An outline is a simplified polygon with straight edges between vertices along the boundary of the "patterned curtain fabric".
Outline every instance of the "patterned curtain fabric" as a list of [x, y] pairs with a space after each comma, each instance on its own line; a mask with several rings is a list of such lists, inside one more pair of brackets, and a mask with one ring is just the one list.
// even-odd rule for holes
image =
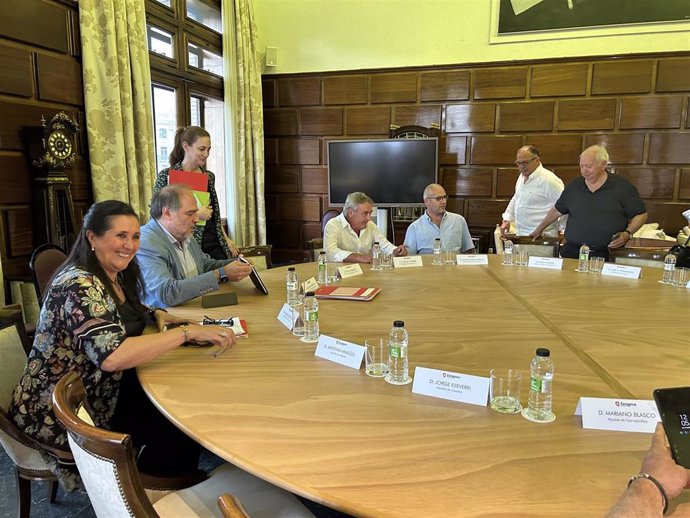
[[235, 240], [242, 245], [266, 244], [266, 228], [264, 186], [264, 143], [260, 61], [256, 47], [257, 33], [250, 0], [223, 0], [224, 47], [226, 120], [230, 119], [228, 138], [235, 151], [233, 160], [227, 160], [226, 164], [235, 169], [229, 178], [234, 176], [235, 202], [234, 212], [236, 217], [232, 218], [233, 208], [229, 207], [228, 221]]
[[151, 97], [151, 81], [147, 43], [144, 0], [79, 0], [85, 104], [92, 180], [95, 201], [116, 199], [129, 203], [138, 214], [142, 224], [148, 220], [148, 207], [155, 177], [155, 149]]

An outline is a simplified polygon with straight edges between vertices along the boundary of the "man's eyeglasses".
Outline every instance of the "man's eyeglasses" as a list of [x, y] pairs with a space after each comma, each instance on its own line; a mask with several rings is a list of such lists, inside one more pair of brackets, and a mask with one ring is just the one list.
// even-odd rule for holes
[[524, 167], [525, 166], [526, 166], [533, 161], [539, 158], [535, 156], [536, 157], [534, 157], [527, 161], [514, 161], [515, 165]]
[[425, 199], [430, 200], [434, 200], [438, 202], [445, 200], [447, 200], [448, 196], [449, 195], [441, 195], [443, 196], [428, 197]]

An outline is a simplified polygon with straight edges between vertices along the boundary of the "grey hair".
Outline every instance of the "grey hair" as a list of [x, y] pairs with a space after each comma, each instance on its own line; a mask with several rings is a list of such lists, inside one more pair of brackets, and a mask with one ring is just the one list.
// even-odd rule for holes
[[584, 150], [581, 154], [580, 157], [588, 152], [595, 152], [595, 159], [599, 162], [604, 162], [608, 163], [609, 159], [609, 154], [605, 147], [598, 145], [592, 145]]
[[369, 203], [373, 205], [373, 200], [369, 196], [362, 192], [353, 192], [348, 194], [343, 207], [343, 213], [346, 214], [349, 209], [356, 211], [361, 203]]
[[157, 220], [161, 218], [163, 213], [163, 208], [168, 207], [172, 212], [179, 210], [181, 206], [181, 195], [188, 194], [192, 196], [192, 190], [186, 186], [179, 184], [175, 184], [173, 185], [169, 185], [154, 193], [150, 205], [150, 217]]
[[431, 196], [431, 192], [435, 186], [443, 189], [443, 186], [437, 183], [431, 183], [425, 187], [423, 194], [423, 198], [425, 199]]

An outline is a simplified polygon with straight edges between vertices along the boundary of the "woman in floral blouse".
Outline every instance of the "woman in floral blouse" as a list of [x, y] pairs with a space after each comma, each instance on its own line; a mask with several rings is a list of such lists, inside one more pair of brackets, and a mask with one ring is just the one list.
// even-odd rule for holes
[[176, 131], [173, 149], [168, 157], [171, 167], [161, 170], [158, 174], [154, 189], [158, 191], [169, 184], [169, 170], [178, 170], [194, 172], [208, 176], [209, 206], [199, 207], [198, 217], [200, 221], [206, 221], [204, 226], [199, 225], [195, 227], [194, 236], [204, 252], [215, 259], [222, 260], [236, 257], [239, 252], [233, 241], [227, 235], [222, 225], [217, 194], [215, 188], [215, 175], [206, 169], [205, 165], [209, 155], [211, 147], [210, 134], [204, 129], [197, 126], [187, 126]]
[[[145, 307], [140, 301], [140, 294], [144, 288], [135, 255], [139, 245], [140, 225], [135, 213], [129, 205], [112, 200], [94, 204], [84, 218], [83, 226], [67, 259], [54, 275], [45, 294], [34, 341], [25, 371], [13, 394], [9, 414], [20, 429], [49, 449], [69, 451], [66, 432], [53, 413], [52, 394], [54, 387], [64, 374], [73, 371], [79, 374], [85, 386], [88, 409], [96, 426], [130, 434], [138, 451], [137, 461], [141, 472], [160, 477], [197, 475], [199, 447], [167, 421], [146, 397], [138, 381], [134, 368], [188, 342], [206, 341], [223, 347], [234, 344], [234, 334], [220, 327], [194, 325], [167, 315], [164, 311]], [[74, 468], [60, 464], [45, 450], [44, 456], [67, 490], [73, 490], [80, 484]], [[142, 335], [144, 328], [151, 320], [155, 320], [160, 332]], [[162, 332], [165, 324], [183, 324], [174, 329]]]

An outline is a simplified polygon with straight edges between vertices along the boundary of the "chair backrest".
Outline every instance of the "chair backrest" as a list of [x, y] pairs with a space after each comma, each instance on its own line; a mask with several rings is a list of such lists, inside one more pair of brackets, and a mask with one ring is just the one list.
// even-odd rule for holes
[[33, 251], [29, 264], [32, 274], [37, 296], [40, 304], [44, 292], [49, 281], [55, 272], [68, 256], [63, 249], [56, 245], [51, 243], [47, 243], [40, 246]]
[[323, 215], [321, 219], [321, 236], [323, 237], [325, 231], [325, 227], [328, 222], [332, 219], [336, 217], [340, 214], [340, 211], [335, 209], [328, 209]]
[[258, 245], [254, 246], [239, 247], [239, 252], [244, 256], [251, 260], [256, 270], [261, 270], [270, 269], [272, 265], [271, 255], [272, 245]]
[[618, 264], [633, 266], [644, 266], [658, 268], [663, 268], [665, 256], [668, 254], [670, 247], [659, 248], [641, 247], [626, 247], [628, 246], [615, 249], [609, 249], [609, 253], [611, 261]]
[[542, 236], [538, 240], [534, 241], [530, 237], [524, 236], [520, 236], [506, 235], [507, 239], [511, 240], [515, 246], [515, 251], [520, 250], [526, 250], [530, 256], [539, 257], [558, 257], [560, 242], [559, 238], [546, 237]]
[[56, 415], [68, 432], [68, 440], [81, 477], [97, 517], [132, 516], [148, 518], [159, 518], [147, 497], [137, 469], [132, 442], [129, 435], [107, 431], [88, 424], [77, 415], [78, 410], [84, 401], [84, 388], [81, 380], [76, 373], [68, 373], [56, 385], [53, 394], [53, 407]]

